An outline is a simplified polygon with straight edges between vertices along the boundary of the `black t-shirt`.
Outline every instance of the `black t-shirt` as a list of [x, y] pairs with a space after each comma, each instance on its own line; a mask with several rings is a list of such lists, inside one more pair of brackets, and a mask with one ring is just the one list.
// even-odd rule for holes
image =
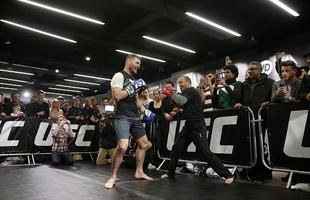
[[159, 120], [161, 120], [165, 121], [164, 113], [168, 113], [169, 115], [170, 111], [171, 113], [173, 109], [176, 105], [174, 101], [172, 101], [171, 97], [166, 96], [166, 98], [165, 96], [162, 100], [161, 110], [161, 114], [159, 118]]
[[[125, 98], [121, 100], [116, 103], [116, 115], [119, 116], [126, 115], [124, 116], [133, 117], [139, 117], [138, 109], [136, 103], [136, 96], [134, 95], [132, 96], [128, 96]], [[119, 83], [116, 84], [118, 87], [120, 83], [119, 82], [120, 81], [115, 79], [119, 79], [122, 74], [123, 76], [123, 80], [122, 87], [124, 88], [129, 84], [129, 80], [134, 80], [134, 77], [130, 75], [124, 71], [122, 71], [114, 75], [111, 82], [111, 87], [115, 87], [114, 83], [117, 82]]]
[[47, 119], [49, 116], [49, 106], [47, 102], [42, 102], [40, 103], [36, 101], [34, 102], [29, 104], [28, 109], [30, 110], [27, 110], [27, 115], [30, 116], [37, 116], [37, 113], [43, 111], [46, 113], [42, 116], [40, 116], [40, 118]]
[[19, 105], [21, 109], [22, 112], [26, 113], [26, 107], [24, 103], [20, 101], [21, 102], [13, 103], [15, 102], [10, 102], [5, 105], [3, 110], [6, 114], [8, 116], [12, 113], [14, 112], [13, 107], [17, 105]]
[[183, 115], [182, 115], [185, 119], [187, 123], [196, 121], [203, 120], [203, 107], [204, 109], [203, 103], [200, 96], [198, 92], [195, 88], [191, 87], [183, 90], [181, 95], [182, 95], [188, 99], [188, 101], [182, 106], [183, 108]]
[[155, 108], [154, 105], [154, 101], [150, 102], [149, 106], [149, 110], [153, 112], [156, 116], [156, 120], [157, 119], [162, 115], [161, 105], [159, 108]]

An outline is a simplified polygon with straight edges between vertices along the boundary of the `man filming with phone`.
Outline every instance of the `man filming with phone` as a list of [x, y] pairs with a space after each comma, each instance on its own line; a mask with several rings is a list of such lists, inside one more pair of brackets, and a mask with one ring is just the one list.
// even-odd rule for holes
[[231, 65], [229, 66], [225, 66], [224, 69], [224, 78], [216, 78], [215, 83], [215, 87], [213, 91], [212, 101], [213, 105], [214, 108], [223, 109], [231, 108], [233, 107], [235, 103], [239, 101], [241, 96], [241, 82], [239, 81], [235, 81], [238, 76], [238, 69], [235, 65]]

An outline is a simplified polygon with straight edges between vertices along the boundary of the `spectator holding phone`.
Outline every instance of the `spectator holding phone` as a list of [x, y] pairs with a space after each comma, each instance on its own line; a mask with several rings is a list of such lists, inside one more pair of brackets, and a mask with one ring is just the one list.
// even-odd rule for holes
[[239, 81], [235, 81], [238, 76], [238, 69], [235, 65], [231, 65], [229, 66], [225, 66], [224, 69], [224, 74], [225, 78], [217, 79], [216, 79], [215, 83], [215, 87], [213, 93], [212, 99], [213, 107], [215, 108], [222, 109], [231, 108], [240, 100], [241, 94], [241, 82]]
[[273, 83], [272, 91], [272, 95], [271, 102], [276, 103], [282, 103], [294, 101], [297, 99], [299, 90], [301, 85], [301, 80], [297, 78], [296, 74], [297, 70], [297, 68], [296, 64], [292, 61], [288, 60], [281, 63], [281, 76], [283, 78], [279, 81]]
[[54, 129], [52, 131], [53, 142], [52, 149], [52, 163], [53, 165], [57, 165], [61, 164], [63, 159], [65, 164], [71, 165], [73, 164], [73, 160], [68, 148], [69, 144], [69, 141], [75, 137], [75, 135], [70, 125], [70, 121], [66, 119], [63, 115], [59, 115], [57, 118], [57, 122], [58, 126]]

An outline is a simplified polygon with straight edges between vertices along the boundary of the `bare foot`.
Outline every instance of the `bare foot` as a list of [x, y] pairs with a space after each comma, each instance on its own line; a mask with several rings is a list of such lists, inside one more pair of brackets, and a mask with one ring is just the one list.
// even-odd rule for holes
[[225, 184], [229, 185], [233, 183], [234, 182], [234, 178], [232, 177], [233, 178], [229, 178], [225, 179]]
[[110, 189], [113, 188], [114, 185], [116, 180], [115, 178], [111, 178], [106, 182], [105, 187], [106, 189]]
[[164, 179], [169, 178], [168, 174], [163, 174], [161, 177], [161, 179]]
[[134, 179], [145, 180], [152, 180], [154, 179], [150, 177], [143, 173], [142, 174], [138, 174], [136, 173], [134, 177], [136, 178]]

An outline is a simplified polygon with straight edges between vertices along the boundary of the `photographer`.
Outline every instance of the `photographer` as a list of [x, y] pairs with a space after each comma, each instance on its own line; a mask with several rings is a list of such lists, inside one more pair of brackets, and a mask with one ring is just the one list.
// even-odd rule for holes
[[111, 120], [113, 119], [108, 116], [100, 118], [97, 128], [96, 126], [96, 131], [98, 131], [99, 139], [99, 151], [98, 156], [96, 162], [97, 165], [104, 165], [111, 162], [111, 161], [106, 162], [106, 158], [108, 154], [111, 160], [116, 150], [117, 142], [116, 136], [115, 129], [112, 124]]
[[68, 148], [70, 139], [74, 138], [76, 136], [75, 135], [70, 126], [70, 121], [66, 119], [63, 115], [59, 115], [57, 118], [57, 122], [58, 126], [54, 129], [52, 131], [53, 142], [52, 149], [52, 164], [55, 165], [59, 165], [63, 159], [65, 164], [71, 165], [73, 164], [73, 160]]
[[224, 78], [220, 79], [217, 78], [215, 82], [215, 87], [213, 93], [212, 100], [213, 106], [214, 108], [223, 109], [232, 108], [236, 102], [238, 102], [241, 96], [241, 82], [239, 81], [235, 81], [238, 76], [238, 69], [235, 65], [231, 65], [229, 66], [225, 66], [224, 68], [224, 72], [225, 80]]

